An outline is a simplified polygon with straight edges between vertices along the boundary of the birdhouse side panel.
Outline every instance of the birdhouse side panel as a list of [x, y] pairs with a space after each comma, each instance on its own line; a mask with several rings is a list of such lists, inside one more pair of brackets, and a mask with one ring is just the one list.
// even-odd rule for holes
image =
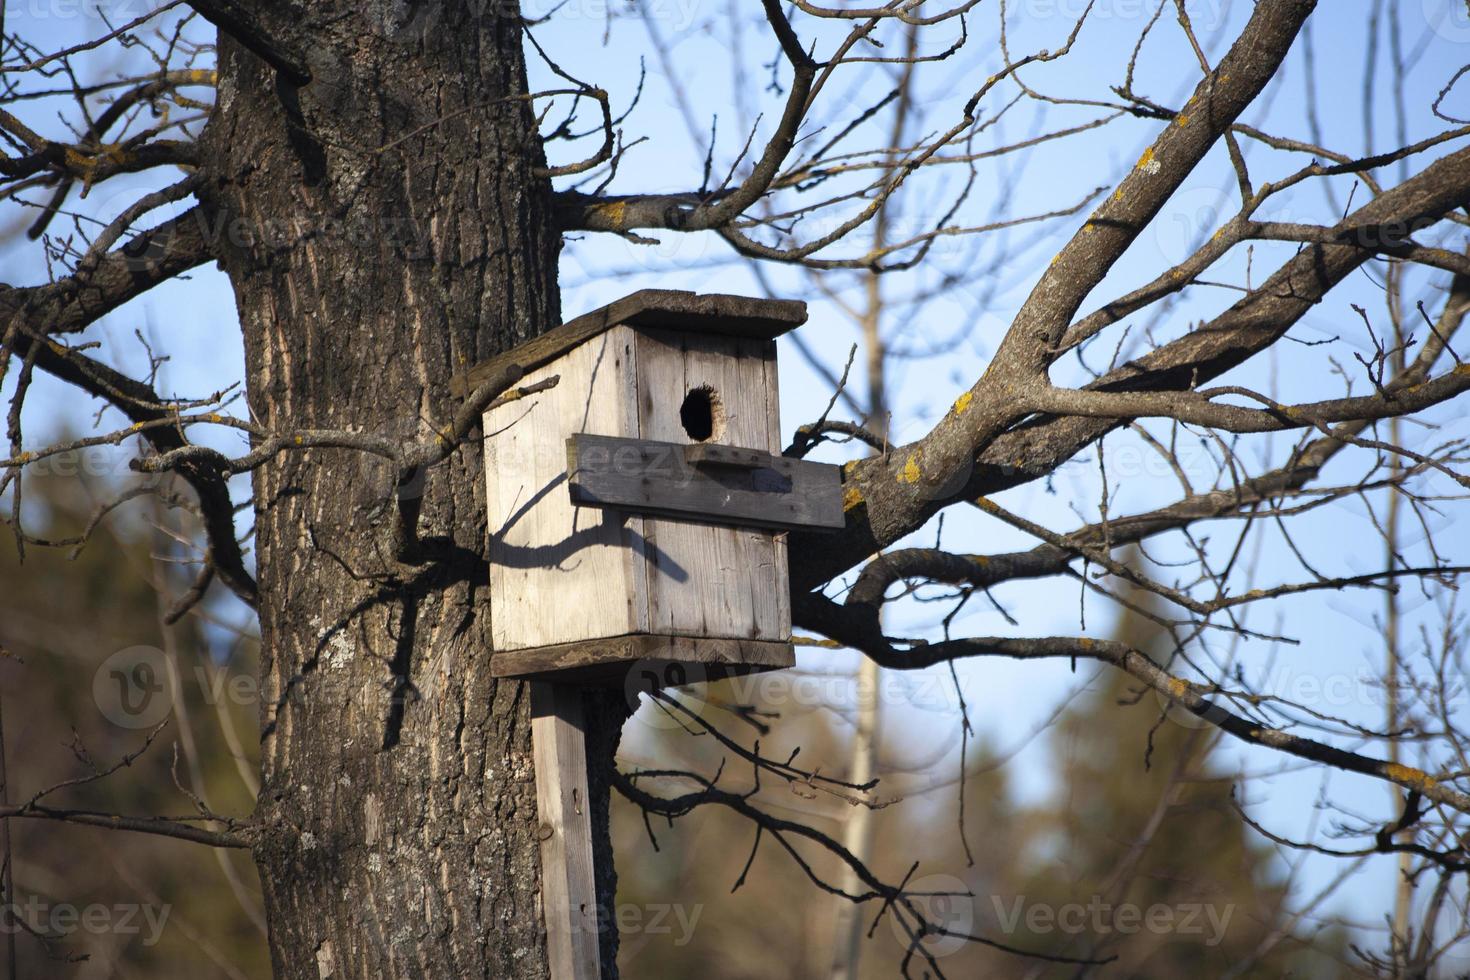
[[[787, 641], [791, 631], [784, 535], [767, 530], [701, 524], [698, 519], [672, 520], [651, 517], [644, 520], [644, 569], [647, 575], [648, 615], [653, 633], [687, 636]], [[775, 344], [772, 340], [642, 329], [637, 354], [639, 427], [642, 438], [685, 444], [707, 442], [779, 453], [779, 424], [774, 385]], [[702, 419], [702, 411], [687, 411], [690, 395], [703, 391], [708, 397], [710, 419]]]
[[635, 337], [631, 327], [617, 326], [524, 376], [523, 387], [558, 375], [557, 386], [487, 412], [484, 417], [492, 629], [495, 651], [514, 650], [648, 631], [647, 585], [634, 544], [642, 540], [644, 519], [636, 515], [572, 506], [567, 489], [566, 441], [573, 433], [634, 437], [637, 432]]
[[[791, 619], [789, 573], [788, 536], [785, 532], [771, 535], [772, 552], [776, 570], [776, 580], [773, 587], [775, 603], [774, 619], [782, 633], [781, 640], [789, 639], [791, 634]], [[778, 368], [775, 352], [776, 343], [772, 340], [768, 342], [771, 355], [763, 360], [763, 370], [765, 389], [770, 452], [780, 454], [782, 450], [778, 376]]]

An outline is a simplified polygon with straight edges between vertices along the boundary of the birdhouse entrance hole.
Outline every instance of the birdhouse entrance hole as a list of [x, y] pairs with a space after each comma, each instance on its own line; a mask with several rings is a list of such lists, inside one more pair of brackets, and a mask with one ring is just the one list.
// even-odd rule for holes
[[713, 437], [722, 419], [722, 406], [716, 392], [710, 386], [706, 385], [689, 390], [680, 408], [680, 420], [685, 431], [694, 442], [705, 442]]

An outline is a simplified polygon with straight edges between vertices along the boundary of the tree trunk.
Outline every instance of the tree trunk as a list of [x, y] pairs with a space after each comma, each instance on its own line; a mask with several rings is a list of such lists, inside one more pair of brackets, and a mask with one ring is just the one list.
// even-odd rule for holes
[[[393, 477], [383, 460], [342, 450], [283, 454], [254, 474], [255, 544], [260, 589], [262, 788], [256, 815], [266, 829], [256, 850], [277, 977], [538, 977], [547, 974], [538, 893], [537, 827], [526, 688], [490, 678], [482, 455], [474, 439], [407, 491], [422, 494], [421, 533], [441, 558], [419, 566], [399, 563], [386, 543], [395, 508]], [[383, 20], [396, 5], [311, 3], [266, 11], [267, 29], [308, 51], [314, 81], [297, 89], [221, 33], [218, 108], [206, 134], [205, 202], [236, 297], [244, 337], [248, 402], [255, 422], [277, 432], [317, 428], [385, 433], [405, 443], [431, 437], [456, 409], [447, 385], [450, 375], [559, 323], [554, 229], [543, 152], [526, 90], [520, 21], [508, 4], [424, 5], [407, 22]], [[590, 699], [589, 757], [606, 770], [624, 714], [618, 701]], [[605, 783], [597, 772], [601, 883], [611, 897]], [[604, 976], [611, 976], [616, 935], [604, 933]]]

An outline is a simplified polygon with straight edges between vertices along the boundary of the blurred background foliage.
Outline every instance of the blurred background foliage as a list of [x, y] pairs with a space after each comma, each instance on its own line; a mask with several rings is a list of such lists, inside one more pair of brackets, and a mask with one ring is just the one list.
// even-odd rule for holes
[[[929, 787], [877, 810], [872, 868], [883, 881], [901, 881], [916, 861], [911, 890], [970, 892], [927, 900], [935, 921], [1022, 949], [1083, 958], [1117, 957], [1099, 976], [1177, 980], [1182, 977], [1336, 977], [1354, 974], [1343, 933], [1288, 911], [1286, 867], [1237, 816], [1231, 801], [1233, 777], [1212, 761], [1218, 731], [1188, 719], [1161, 718], [1162, 703], [1115, 670], [1097, 674], [1044, 732], [1060, 789], [1046, 799], [1021, 801], [1007, 778], [1004, 758], [986, 739], [970, 746], [963, 783], [965, 848], [958, 821], [961, 774], [928, 774]], [[637, 809], [621, 800], [616, 819], [620, 904], [628, 922], [651, 924], [662, 905], [684, 906], [683, 915], [665, 915], [666, 934], [624, 931], [621, 961], [628, 977], [698, 976], [703, 980], [830, 976], [832, 967], [835, 906], [770, 835], [764, 836], [745, 882], [736, 891], [755, 836], [748, 820], [709, 806], [673, 824], [653, 820], [656, 849]], [[799, 747], [798, 761], [842, 759], [851, 722], [826, 706], [755, 705], [779, 714], [762, 744], [765, 755], [783, 760]], [[671, 764], [711, 775], [724, 759], [727, 774], [742, 766], [708, 736], [691, 735], [679, 726], [637, 727], [655, 706], [645, 706], [629, 727], [624, 754], [648, 766]], [[1049, 964], [940, 936], [924, 939], [949, 977], [1056, 978], [1078, 976], [1076, 965]], [[802, 786], [774, 786], [767, 776], [757, 800], [774, 815], [802, 820], [838, 838], [852, 805]], [[908, 940], [884, 914], [861, 950], [860, 977], [898, 977]], [[1098, 908], [1167, 906], [1177, 929], [1093, 932]], [[729, 681], [701, 695], [692, 688], [682, 696], [709, 723], [730, 735], [754, 735], [719, 704], [735, 702]], [[1168, 660], [1156, 627], [1139, 615], [1127, 615], [1118, 626], [1119, 637]], [[1056, 911], [1069, 904], [1085, 906], [1085, 930], [1069, 932], [1039, 914], [1040, 931], [1027, 931], [1032, 908]], [[837, 881], [836, 858], [798, 842], [796, 848], [826, 882]], [[890, 759], [877, 795], [916, 774]], [[880, 913], [876, 900], [863, 907], [865, 929]], [[922, 960], [914, 959], [909, 975], [925, 976]], [[1146, 597], [1133, 595], [1135, 606], [1149, 608]], [[679, 922], [698, 922], [686, 937]]]
[[[873, 870], [887, 881], [910, 877], [913, 890], [952, 893], [924, 899], [937, 921], [1021, 948], [1077, 957], [1118, 957], [1102, 975], [1148, 978], [1207, 976], [1334, 977], [1349, 971], [1344, 937], [1286, 912], [1285, 866], [1235, 817], [1231, 776], [1211, 762], [1215, 730], [1161, 719], [1161, 705], [1120, 675], [1098, 674], [1044, 731], [1061, 790], [1040, 801], [1018, 799], [990, 733], [969, 745], [965, 775], [918, 771], [911, 763], [885, 759], [878, 795], [891, 803], [876, 812]], [[189, 516], [145, 497], [128, 505], [132, 520], [113, 515], [73, 560], [68, 548], [28, 548], [22, 563], [11, 537], [0, 538], [0, 669], [11, 802], [109, 767], [144, 745], [150, 732], [111, 723], [93, 698], [93, 678], [112, 653], [142, 644], [174, 657], [182, 698], [147, 752], [114, 774], [47, 795], [49, 804], [144, 815], [194, 813], [186, 787], [220, 814], [246, 815], [251, 807], [257, 705], [250, 696], [258, 651], [249, 629], [219, 620], [208, 603], [173, 627], [165, 626], [155, 576], [167, 575], [166, 595], [176, 595], [189, 581], [173, 545]], [[837, 900], [818, 888], [772, 836], [765, 835], [738, 890], [754, 839], [751, 824], [731, 812], [707, 807], [673, 823], [651, 821], [618, 797], [615, 816], [623, 968], [627, 977], [698, 976], [705, 980], [830, 976]], [[18, 819], [12, 829], [16, 894], [52, 905], [144, 905], [170, 909], [160, 939], [79, 929], [46, 942], [26, 933], [17, 937], [21, 977], [268, 978], [271, 969], [260, 923], [259, 889], [248, 855], [136, 834]], [[723, 683], [677, 693], [706, 722], [777, 759], [841, 760], [853, 727], [843, 711], [829, 704], [743, 703], [742, 696], [792, 688]], [[645, 705], [628, 727], [622, 768], [673, 766], [707, 773], [740, 767], [696, 722], [675, 723], [655, 705]], [[78, 533], [98, 505], [76, 461], [61, 461], [26, 484], [31, 531], [54, 539]], [[1084, 931], [1028, 930], [1028, 911], [1071, 904], [1167, 906], [1179, 924], [1194, 906], [1193, 934], [1095, 932], [1089, 910]], [[1024, 959], [980, 945], [928, 937], [948, 976], [1062, 978], [1077, 968]], [[766, 781], [757, 799], [763, 809], [837, 835], [853, 804], [805, 785]], [[906, 942], [886, 914], [863, 943], [861, 977], [898, 976]], [[806, 843], [794, 846], [822, 879], [836, 882], [836, 860]], [[1159, 641], [1146, 619], [1131, 615], [1118, 630], [1145, 649]], [[196, 762], [193, 766], [179, 723], [186, 716]], [[968, 851], [957, 820], [962, 792]], [[870, 901], [862, 914], [870, 926], [880, 910]], [[742, 716], [770, 727], [764, 736]]]
[[[11, 534], [0, 535], [0, 681], [10, 802], [19, 803], [58, 783], [105, 771], [145, 745], [151, 730], [122, 727], [108, 720], [93, 698], [93, 678], [110, 655], [140, 645], [174, 656], [182, 698], [146, 752], [108, 777], [61, 789], [43, 798], [46, 805], [138, 815], [193, 815], [197, 809], [182, 785], [224, 815], [248, 815], [255, 799], [240, 770], [253, 774], [257, 705], [252, 697], [231, 697], [218, 672], [254, 678], [257, 647], [252, 636], [214, 618], [209, 604], [170, 628], [161, 623], [168, 599], [160, 600], [153, 577], [167, 574], [171, 596], [184, 588], [193, 571], [175, 566], [173, 531], [190, 518], [144, 497], [113, 514], [73, 560], [70, 548], [26, 547], [23, 563]], [[56, 906], [107, 906], [109, 923], [122, 924], [125, 913], [140, 931], [95, 930], [78, 923], [45, 941], [24, 929], [15, 938], [20, 978], [186, 978], [271, 976], [254, 867], [246, 852], [215, 852], [186, 841], [22, 818], [11, 822], [14, 889], [19, 903], [33, 905], [27, 921], [45, 929]], [[106, 495], [93, 492], [82, 458], [58, 457], [26, 480], [27, 530], [54, 540], [79, 534]], [[156, 943], [147, 943], [153, 930], [142, 912], [120, 912], [117, 906], [169, 909]], [[247, 758], [238, 766], [225, 732], [226, 723]], [[191, 759], [178, 720], [187, 714], [194, 751]]]

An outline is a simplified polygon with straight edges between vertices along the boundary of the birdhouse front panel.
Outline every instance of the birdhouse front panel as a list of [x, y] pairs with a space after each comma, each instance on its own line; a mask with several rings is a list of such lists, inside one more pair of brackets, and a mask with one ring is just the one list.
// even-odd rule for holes
[[[789, 641], [790, 615], [785, 534], [764, 529], [713, 526], [685, 520], [647, 518], [644, 524], [649, 620], [653, 632], [681, 635]], [[674, 444], [714, 443], [780, 454], [775, 349], [774, 340], [658, 330], [640, 331], [637, 347], [639, 437]]]

